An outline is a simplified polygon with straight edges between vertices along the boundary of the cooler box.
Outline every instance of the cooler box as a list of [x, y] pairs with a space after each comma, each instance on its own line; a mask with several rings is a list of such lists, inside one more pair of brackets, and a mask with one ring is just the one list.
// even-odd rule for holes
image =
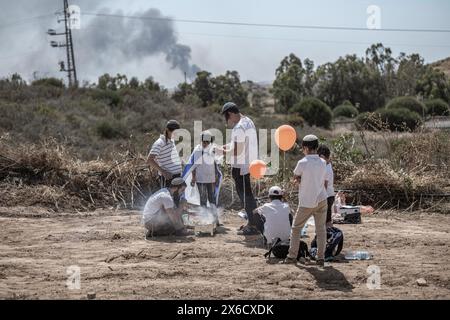
[[361, 216], [360, 207], [358, 206], [350, 206], [346, 205], [339, 208], [338, 207], [338, 212], [342, 217], [344, 219], [344, 223], [354, 224], [358, 224], [361, 223]]

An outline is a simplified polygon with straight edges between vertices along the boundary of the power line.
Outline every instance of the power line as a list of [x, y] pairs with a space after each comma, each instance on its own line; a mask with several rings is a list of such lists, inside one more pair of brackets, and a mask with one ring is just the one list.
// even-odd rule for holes
[[243, 26], [254, 27], [284, 28], [297, 29], [335, 30], [346, 31], [365, 31], [388, 32], [414, 32], [437, 33], [450, 33], [450, 29], [410, 29], [394, 28], [372, 29], [357, 27], [328, 26], [306, 25], [271, 24], [223, 21], [201, 20], [180, 19], [176, 19], [165, 17], [153, 17], [145, 16], [125, 15], [117, 14], [95, 13], [84, 12], [82, 15], [102, 17], [124, 18], [131, 19], [165, 21], [170, 21], [184, 23], [209, 24], [218, 25]]
[[[373, 43], [367, 42], [344, 41], [332, 40], [319, 40], [307, 39], [289, 38], [267, 37], [241, 35], [214, 34], [204, 33], [180, 32], [176, 32], [177, 34], [182, 35], [191, 35], [198, 36], [217, 37], [232, 38], [245, 39], [269, 40], [282, 41], [304, 42], [323, 43], [348, 44], [363, 45], [370, 45]], [[450, 48], [450, 45], [439, 45], [425, 44], [391, 43], [386, 43], [387, 45], [406, 46], [414, 47], [418, 46], [423, 47], [437, 47]]]
[[18, 25], [25, 24], [32, 22], [35, 22], [32, 20], [37, 20], [54, 16], [54, 14], [44, 14], [46, 15], [35, 16], [33, 17], [25, 18], [8, 23], [0, 25], [0, 29], [6, 28]]

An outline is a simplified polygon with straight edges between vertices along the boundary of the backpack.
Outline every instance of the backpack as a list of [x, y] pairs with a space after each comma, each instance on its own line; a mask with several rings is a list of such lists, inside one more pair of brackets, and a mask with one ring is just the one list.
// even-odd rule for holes
[[[338, 256], [341, 251], [343, 247], [343, 243], [344, 239], [343, 232], [339, 229], [335, 227], [328, 227], [327, 230], [327, 240], [325, 252], [325, 259], [329, 259]], [[310, 256], [315, 257], [317, 253], [317, 235], [311, 243]]]
[[[276, 238], [269, 251], [263, 255], [267, 258], [270, 258], [271, 254], [277, 258], [280, 259], [284, 259], [287, 257], [290, 245], [290, 241], [289, 240], [283, 241], [279, 238]], [[305, 258], [310, 256], [307, 245], [304, 241], [300, 241], [299, 251], [297, 256], [297, 260], [302, 257]]]

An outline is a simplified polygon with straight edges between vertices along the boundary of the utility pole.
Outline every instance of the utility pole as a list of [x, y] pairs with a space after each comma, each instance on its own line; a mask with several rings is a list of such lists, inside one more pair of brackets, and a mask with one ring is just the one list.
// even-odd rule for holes
[[47, 34], [51, 36], [65, 36], [65, 42], [51, 41], [50, 45], [55, 48], [65, 47], [67, 56], [66, 65], [63, 60], [59, 62], [61, 72], [66, 72], [68, 76], [69, 87], [77, 86], [78, 84], [76, 68], [74, 50], [72, 34], [72, 26], [71, 13], [69, 7], [68, 0], [63, 0], [64, 4], [64, 9], [62, 13], [56, 13], [59, 15], [63, 14], [63, 18], [58, 18], [58, 23], [63, 22], [65, 27], [65, 32], [61, 33], [57, 33], [55, 30], [51, 29], [48, 30]]

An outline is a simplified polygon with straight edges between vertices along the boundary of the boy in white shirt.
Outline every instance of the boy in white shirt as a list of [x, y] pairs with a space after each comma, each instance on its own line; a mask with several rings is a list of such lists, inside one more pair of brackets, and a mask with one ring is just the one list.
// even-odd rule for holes
[[276, 238], [280, 238], [282, 242], [289, 240], [291, 227], [290, 220], [290, 208], [288, 203], [282, 202], [283, 192], [281, 188], [277, 186], [274, 186], [269, 189], [269, 196], [270, 202], [254, 210], [254, 213], [261, 216], [264, 223], [263, 230], [263, 234], [266, 241], [266, 244], [270, 246]]
[[332, 168], [331, 159], [331, 152], [329, 148], [325, 145], [320, 145], [318, 149], [318, 153], [319, 157], [320, 157], [326, 161], [327, 165], [326, 187], [327, 197], [327, 218], [326, 223], [327, 227], [333, 227], [332, 218], [332, 211], [335, 200], [334, 179], [334, 173]]
[[302, 149], [305, 157], [298, 162], [294, 172], [294, 178], [299, 184], [299, 206], [293, 221], [291, 232], [289, 253], [283, 263], [296, 263], [300, 242], [300, 233], [308, 219], [312, 216], [314, 216], [318, 247], [316, 263], [322, 268], [324, 265], [324, 258], [326, 242], [326, 222], [327, 196], [325, 188], [326, 174], [326, 162], [318, 156], [317, 152], [318, 146], [318, 138], [313, 135], [306, 135], [302, 142]]
[[212, 147], [213, 137], [209, 131], [204, 131], [201, 136], [201, 144], [197, 145], [193, 152], [194, 159], [194, 163], [192, 167], [192, 176], [191, 185], [193, 186], [197, 185], [200, 195], [200, 205], [203, 207], [207, 207], [207, 203], [209, 200], [210, 205], [216, 205], [216, 201], [214, 192], [216, 181], [216, 161], [214, 148]]

